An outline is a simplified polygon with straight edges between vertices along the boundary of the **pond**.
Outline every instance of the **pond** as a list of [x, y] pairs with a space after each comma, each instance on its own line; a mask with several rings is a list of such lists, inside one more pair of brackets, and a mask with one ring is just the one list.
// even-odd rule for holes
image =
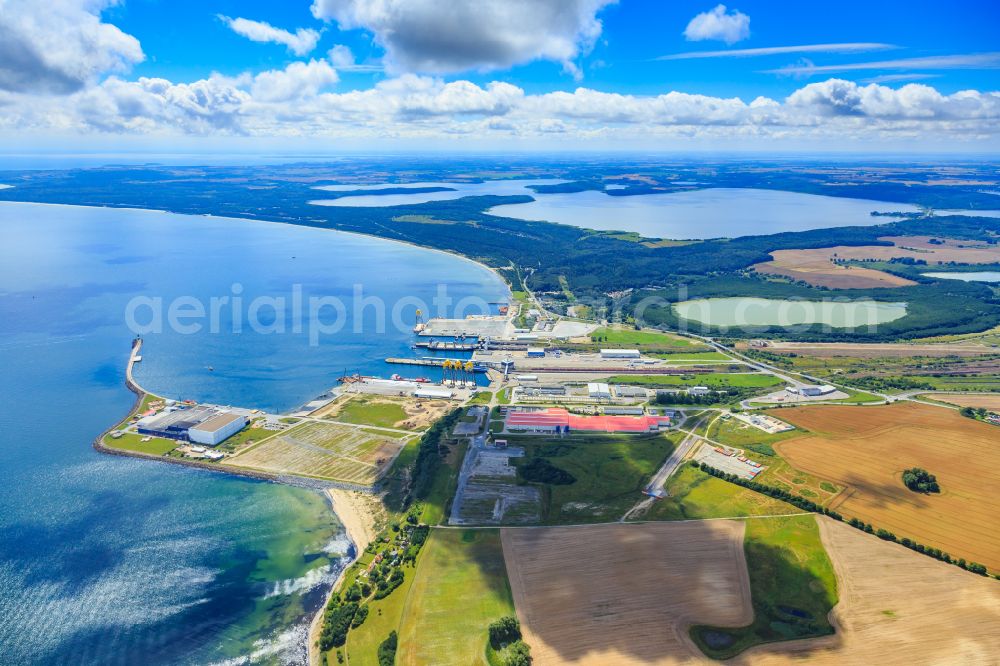
[[990, 283], [1000, 282], [1000, 271], [980, 271], [978, 272], [935, 272], [923, 273], [924, 276], [940, 279], [953, 279], [971, 282], [992, 282]]
[[791, 326], [821, 324], [837, 328], [865, 327], [893, 321], [904, 316], [907, 311], [905, 303], [868, 300], [846, 301], [814, 301], [758, 298], [754, 297], [733, 297], [688, 300], [674, 304], [674, 309], [680, 318], [710, 326], [738, 327], [747, 326]]

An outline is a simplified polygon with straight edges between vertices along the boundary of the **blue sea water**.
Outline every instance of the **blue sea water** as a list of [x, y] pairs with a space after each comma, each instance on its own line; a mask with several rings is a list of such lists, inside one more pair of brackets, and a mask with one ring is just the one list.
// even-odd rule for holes
[[[340, 297], [345, 305], [344, 328], [311, 344], [308, 321], [295, 333], [293, 312], [276, 318], [274, 308], [260, 307], [256, 318], [272, 332], [254, 332], [247, 324], [247, 306], [221, 313], [219, 330], [185, 334], [165, 324], [160, 332], [148, 332], [136, 378], [149, 390], [169, 396], [278, 410], [293, 408], [333, 385], [344, 369], [383, 376], [393, 370], [381, 361], [385, 356], [410, 354], [412, 316], [417, 302], [431, 303], [441, 282], [453, 298], [492, 301], [508, 298], [505, 286], [491, 272], [456, 257], [371, 238], [302, 227], [142, 211], [2, 203], [0, 213], [0, 488], [0, 664], [125, 664], [302, 663], [308, 619], [336, 574], [349, 544], [321, 494], [161, 463], [102, 455], [91, 449], [91, 439], [126, 412], [134, 397], [123, 386], [124, 362], [133, 333], [126, 324], [126, 309], [133, 298], [161, 299], [165, 305], [238, 295], [248, 303], [259, 297]], [[355, 285], [361, 285], [363, 296], [398, 308], [404, 326], [379, 328], [375, 305], [354, 316]], [[286, 324], [286, 333], [273, 332], [279, 319]], [[245, 325], [235, 333], [235, 312]]]

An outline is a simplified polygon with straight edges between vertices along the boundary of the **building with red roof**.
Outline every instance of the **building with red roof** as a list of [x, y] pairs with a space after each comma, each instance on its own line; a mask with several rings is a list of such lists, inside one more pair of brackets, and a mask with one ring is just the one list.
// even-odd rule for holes
[[536, 432], [567, 433], [572, 430], [596, 432], [623, 433], [641, 433], [658, 432], [669, 427], [671, 423], [670, 417], [645, 415], [639, 416], [614, 416], [604, 415], [586, 416], [573, 414], [562, 408], [547, 408], [547, 409], [524, 411], [509, 411], [506, 420], [506, 429], [511, 430], [522, 430]]

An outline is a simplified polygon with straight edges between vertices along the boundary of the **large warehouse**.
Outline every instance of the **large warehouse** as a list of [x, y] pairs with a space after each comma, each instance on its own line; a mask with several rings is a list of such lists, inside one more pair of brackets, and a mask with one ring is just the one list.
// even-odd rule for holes
[[520, 430], [531, 432], [563, 434], [573, 430], [602, 432], [641, 433], [657, 432], [670, 427], [671, 419], [667, 416], [584, 416], [573, 414], [562, 408], [548, 408], [548, 409], [529, 411], [509, 411], [506, 420], [506, 429], [511, 430]]
[[185, 441], [190, 441], [214, 446], [245, 427], [247, 421], [246, 417], [225, 411], [220, 412], [211, 407], [194, 407], [170, 410], [139, 420], [137, 424], [137, 430], [139, 434]]
[[137, 430], [139, 434], [180, 440], [184, 441], [188, 440], [188, 429], [210, 418], [215, 414], [214, 410], [204, 407], [193, 407], [166, 411], [139, 420], [137, 424]]
[[639, 359], [641, 355], [637, 349], [601, 349], [600, 352], [601, 357], [605, 359]]
[[192, 442], [214, 446], [220, 443], [245, 427], [247, 423], [246, 417], [229, 412], [222, 412], [188, 429], [188, 437]]

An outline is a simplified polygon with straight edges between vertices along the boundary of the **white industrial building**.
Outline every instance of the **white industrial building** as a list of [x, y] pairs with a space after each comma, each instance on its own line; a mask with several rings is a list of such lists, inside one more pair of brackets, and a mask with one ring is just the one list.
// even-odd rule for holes
[[634, 386], [618, 385], [614, 387], [615, 394], [620, 398], [639, 398], [644, 399], [648, 396], [647, 389], [642, 387]]
[[189, 428], [187, 432], [190, 441], [211, 446], [215, 446], [244, 428], [247, 424], [247, 417], [228, 412], [221, 412]]
[[609, 384], [598, 382], [587, 383], [588, 396], [593, 399], [611, 399], [611, 390]]
[[707, 395], [711, 389], [705, 386], [694, 386], [689, 388], [687, 392], [691, 395], [700, 396]]
[[454, 394], [451, 390], [440, 388], [431, 388], [419, 388], [415, 390], [413, 395], [418, 398], [441, 399], [449, 399], [453, 398]]
[[836, 387], [829, 385], [803, 385], [805, 386], [794, 387], [790, 387], [786, 390], [790, 393], [809, 397], [813, 397], [825, 395], [832, 393], [836, 391]]
[[601, 349], [600, 352], [601, 357], [605, 359], [640, 359], [640, 352], [636, 349]]

